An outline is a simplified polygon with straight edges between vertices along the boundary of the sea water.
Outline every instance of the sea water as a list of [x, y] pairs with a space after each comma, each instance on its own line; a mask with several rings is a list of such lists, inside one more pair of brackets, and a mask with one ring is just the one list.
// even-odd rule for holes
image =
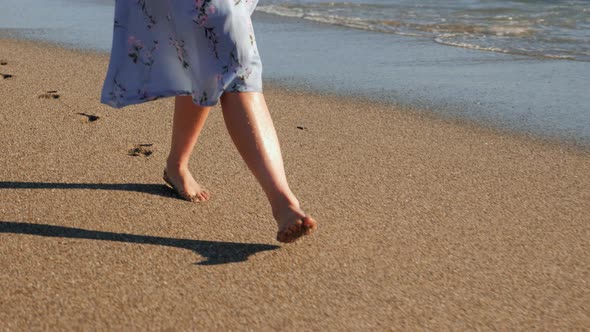
[[360, 0], [338, 1], [298, 0], [263, 0], [257, 10], [277, 15], [301, 18], [307, 20], [378, 32], [425, 37], [442, 44], [488, 51], [586, 61], [590, 61], [590, 1], [586, 0], [397, 0]]

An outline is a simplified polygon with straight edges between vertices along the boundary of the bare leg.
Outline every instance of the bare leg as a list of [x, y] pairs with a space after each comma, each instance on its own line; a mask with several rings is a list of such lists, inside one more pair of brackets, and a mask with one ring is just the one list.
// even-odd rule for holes
[[212, 107], [202, 107], [192, 103], [192, 96], [175, 96], [175, 108], [173, 120], [172, 139], [170, 153], [167, 159], [166, 170], [168, 177], [178, 190], [184, 190], [188, 195], [192, 196], [196, 195], [197, 200], [203, 201], [208, 200], [210, 196], [209, 192], [200, 186], [195, 180], [190, 172], [188, 167], [190, 156], [196, 143], [210, 111]]
[[275, 129], [262, 93], [252, 92], [227, 92], [222, 95], [221, 100], [223, 114], [226, 125], [232, 139], [243, 159], [262, 187], [271, 205], [273, 215], [278, 225], [277, 241], [286, 242], [292, 242], [301, 236], [309, 234], [317, 227], [316, 222], [302, 211], [298, 201], [290, 189], [285, 174], [281, 152]]

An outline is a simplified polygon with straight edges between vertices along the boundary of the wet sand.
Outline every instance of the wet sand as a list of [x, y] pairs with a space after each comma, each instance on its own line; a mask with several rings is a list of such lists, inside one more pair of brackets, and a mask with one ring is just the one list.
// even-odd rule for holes
[[219, 108], [212, 112], [191, 162], [195, 177], [212, 191], [213, 200], [201, 205], [176, 199], [160, 178], [169, 147], [173, 105], [172, 98], [116, 110], [97, 102], [109, 55], [67, 50], [40, 43], [0, 39], [0, 74], [0, 265], [0, 320], [3, 330], [249, 330], [373, 330], [512, 329], [559, 330], [588, 329], [589, 266], [590, 156], [587, 150], [489, 129], [392, 106], [266, 85], [266, 96], [281, 142], [290, 183], [306, 209], [320, 223], [317, 233], [293, 245], [282, 245], [274, 240], [276, 228], [263, 194], [237, 153], [225, 129]]

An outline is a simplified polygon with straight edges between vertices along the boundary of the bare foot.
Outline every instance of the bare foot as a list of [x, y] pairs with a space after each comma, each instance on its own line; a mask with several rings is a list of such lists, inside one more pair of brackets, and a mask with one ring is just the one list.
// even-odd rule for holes
[[317, 223], [314, 219], [307, 215], [298, 207], [291, 205], [286, 207], [280, 212], [274, 215], [279, 229], [277, 233], [277, 241], [285, 243], [290, 243], [295, 241], [301, 237], [310, 234], [317, 229]]
[[180, 197], [186, 200], [194, 202], [200, 202], [209, 200], [210, 196], [209, 191], [199, 185], [188, 170], [184, 169], [170, 168], [166, 167], [164, 170], [164, 175], [163, 177], [167, 184], [175, 190]]

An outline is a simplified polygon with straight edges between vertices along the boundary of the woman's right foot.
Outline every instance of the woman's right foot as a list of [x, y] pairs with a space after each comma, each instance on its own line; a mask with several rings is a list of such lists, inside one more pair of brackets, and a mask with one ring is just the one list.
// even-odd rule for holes
[[199, 185], [195, 180], [190, 172], [185, 169], [171, 168], [165, 167], [163, 178], [168, 185], [174, 189], [179, 196], [187, 201], [198, 202], [206, 201], [210, 199], [210, 195], [209, 191]]
[[288, 205], [280, 210], [280, 211], [274, 214], [279, 228], [276, 239], [280, 242], [287, 243], [291, 243], [303, 236], [311, 234], [315, 230], [317, 229], [317, 222], [312, 218], [304, 213], [299, 207], [292, 205]]

